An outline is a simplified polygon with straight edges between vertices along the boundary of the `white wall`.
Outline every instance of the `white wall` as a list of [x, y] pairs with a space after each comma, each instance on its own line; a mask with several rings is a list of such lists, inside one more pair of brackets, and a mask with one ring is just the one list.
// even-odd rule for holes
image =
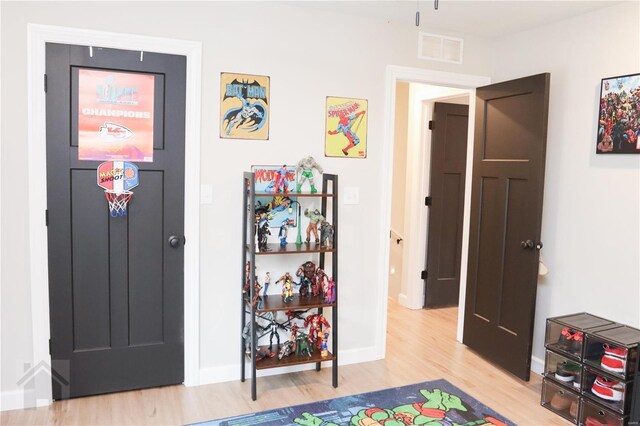
[[[197, 2], [182, 4], [167, 2], [72, 3], [50, 2], [1, 2], [2, 105], [1, 154], [2, 199], [1, 354], [2, 358], [0, 388], [3, 393], [17, 390], [18, 362], [32, 359], [26, 183], [27, 173], [26, 23], [37, 23], [203, 41], [202, 124], [202, 183], [213, 185], [215, 204], [201, 207], [201, 367], [204, 380], [237, 378], [239, 311], [238, 284], [241, 193], [240, 186], [241, 172], [250, 169], [250, 165], [292, 163], [307, 153], [316, 156], [327, 172], [340, 174], [340, 186], [360, 187], [360, 205], [340, 205], [340, 249], [342, 254], [340, 268], [340, 340], [342, 361], [370, 359], [379, 331], [371, 326], [380, 282], [374, 266], [380, 263], [378, 247], [388, 242], [388, 230], [381, 230], [380, 198], [383, 131], [384, 73], [387, 63], [478, 75], [489, 75], [491, 46], [487, 40], [465, 36], [465, 62], [463, 66], [417, 61], [417, 29], [413, 26], [397, 26], [384, 22], [351, 16], [341, 19], [324, 11], [310, 11], [293, 3]], [[265, 142], [219, 140], [219, 75], [222, 70], [270, 75], [272, 116], [270, 140]], [[368, 159], [364, 160], [326, 159], [323, 155], [324, 105], [326, 95], [351, 96], [370, 100]]]
[[544, 330], [546, 317], [585, 311], [634, 326], [640, 326], [640, 155], [595, 155], [595, 143], [601, 78], [640, 72], [640, 2], [628, 2], [502, 39], [496, 44], [493, 77], [494, 82], [544, 72], [551, 72], [551, 80], [546, 171], [542, 233], [542, 258], [549, 269], [549, 275], [539, 280], [533, 353], [539, 363], [544, 357]]

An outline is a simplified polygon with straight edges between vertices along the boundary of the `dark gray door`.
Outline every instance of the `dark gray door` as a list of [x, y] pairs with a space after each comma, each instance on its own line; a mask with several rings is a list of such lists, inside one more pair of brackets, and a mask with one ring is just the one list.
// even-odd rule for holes
[[548, 103], [550, 74], [540, 74], [477, 89], [469, 253], [463, 342], [491, 361], [525, 380], [529, 380], [536, 296], [539, 253], [537, 246], [540, 240], [545, 163]]
[[430, 189], [430, 199], [427, 247], [427, 275], [425, 289], [425, 308], [436, 308], [458, 305], [460, 278], [460, 272], [465, 176], [468, 132], [468, 106], [442, 103], [435, 103], [432, 123]]
[[[123, 50], [92, 48], [92, 57], [88, 47], [46, 44], [47, 167], [49, 282], [52, 360], [60, 365], [68, 361], [70, 370], [68, 397], [72, 397], [179, 383], [183, 381], [184, 367], [183, 336], [183, 247], [168, 245], [169, 236], [183, 237], [184, 221], [184, 154], [186, 57], [145, 52]], [[140, 185], [135, 189], [125, 217], [110, 217], [104, 191], [96, 183], [96, 169], [101, 161], [79, 161], [78, 156], [78, 77], [80, 69], [114, 70], [155, 75], [153, 162], [138, 162]], [[54, 387], [54, 399], [66, 397]]]

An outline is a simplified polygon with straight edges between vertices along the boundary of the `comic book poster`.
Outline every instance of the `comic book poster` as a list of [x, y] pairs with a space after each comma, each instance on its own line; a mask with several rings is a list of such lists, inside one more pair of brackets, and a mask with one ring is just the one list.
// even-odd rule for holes
[[266, 76], [226, 73], [222, 72], [221, 77], [221, 111], [220, 138], [237, 139], [268, 140], [269, 136], [269, 128], [270, 110], [269, 106], [270, 86], [270, 78]]
[[[289, 224], [289, 226], [296, 226], [297, 216], [297, 205], [292, 204], [297, 198], [291, 194], [295, 194], [296, 184], [296, 166], [291, 166], [284, 165], [280, 166], [252, 166], [252, 171], [255, 177], [256, 205], [266, 206], [268, 210], [269, 224], [271, 228], [280, 228], [285, 219]], [[271, 195], [257, 195], [266, 193]], [[293, 207], [290, 212], [289, 207]]]
[[600, 102], [596, 150], [596, 154], [640, 154], [640, 116], [640, 74], [635, 74], [601, 79]]
[[88, 69], [79, 69], [78, 85], [78, 160], [153, 162], [154, 88], [154, 75], [137, 73], [129, 73]]
[[329, 157], [366, 158], [367, 146], [367, 122], [368, 102], [364, 99], [360, 99], [333, 97], [327, 97], [326, 106], [326, 111], [325, 156]]

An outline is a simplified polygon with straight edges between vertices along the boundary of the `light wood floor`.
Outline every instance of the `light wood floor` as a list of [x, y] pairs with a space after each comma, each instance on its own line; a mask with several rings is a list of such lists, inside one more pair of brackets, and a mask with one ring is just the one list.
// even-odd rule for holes
[[237, 381], [189, 388], [173, 386], [62, 401], [45, 408], [9, 411], [0, 414], [1, 424], [80, 424], [84, 425], [167, 424], [185, 424], [285, 406], [293, 405], [431, 380], [443, 378], [513, 421], [521, 425], [568, 425], [569, 423], [540, 406], [541, 379], [536, 375], [532, 375], [532, 381], [525, 383], [490, 365], [463, 345], [455, 341], [457, 308], [428, 311], [410, 311], [390, 300], [387, 336], [387, 356], [385, 360], [344, 366], [339, 369], [339, 388], [333, 389], [331, 385], [331, 370], [327, 368], [319, 372], [311, 371], [267, 377], [258, 379], [258, 401], [252, 402], [250, 396], [250, 382]]

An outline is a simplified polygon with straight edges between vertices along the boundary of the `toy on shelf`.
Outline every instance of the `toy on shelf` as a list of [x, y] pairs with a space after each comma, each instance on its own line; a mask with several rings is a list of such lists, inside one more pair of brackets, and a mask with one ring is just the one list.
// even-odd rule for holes
[[314, 183], [313, 168], [317, 170], [319, 174], [323, 173], [322, 167], [318, 164], [312, 156], [307, 156], [299, 161], [296, 169], [299, 174], [297, 187], [296, 189], [298, 193], [300, 193], [303, 185], [308, 178], [310, 186], [310, 193], [318, 193]]
[[262, 309], [263, 300], [261, 296], [260, 297], [260, 292], [262, 289], [262, 287], [258, 281], [258, 277], [256, 275], [255, 277], [254, 296], [253, 298], [252, 305], [258, 309]]
[[[242, 331], [242, 337], [244, 341], [245, 351], [246, 355], [250, 355], [251, 351], [251, 338], [250, 323], [248, 322], [244, 327]], [[257, 334], [263, 333], [267, 329], [256, 322], [254, 324]]]
[[335, 302], [335, 283], [333, 279], [333, 277], [328, 277], [328, 278], [324, 283], [323, 287], [324, 297], [324, 302], [328, 304], [331, 304]]
[[307, 297], [309, 294], [309, 290], [311, 282], [310, 281], [307, 277], [303, 276], [302, 276], [298, 285], [300, 286], [300, 290], [299, 291], [300, 297]]
[[256, 361], [260, 361], [265, 358], [271, 358], [275, 356], [276, 354], [270, 351], [272, 350], [265, 348], [258, 348], [256, 355]]
[[315, 275], [316, 275], [315, 283], [315, 287], [312, 286], [312, 296], [318, 296], [323, 292], [325, 287], [325, 283], [330, 279], [323, 269], [317, 268]]
[[318, 296], [318, 291], [313, 289], [317, 287], [316, 276], [316, 272], [317, 268], [315, 264], [311, 261], [307, 261], [299, 267], [295, 275], [301, 278], [301, 284], [306, 278], [306, 283], [311, 289], [311, 291], [314, 296]]
[[326, 328], [328, 329], [323, 330], [322, 336], [321, 351], [321, 356], [326, 358], [329, 354], [328, 349], [328, 339], [330, 335], [330, 328]]
[[310, 241], [310, 236], [312, 232], [314, 236], [316, 244], [320, 242], [317, 225], [327, 220], [325, 218], [321, 213], [320, 210], [316, 209], [312, 211], [306, 208], [303, 215], [309, 219], [309, 224], [306, 230], [306, 242], [309, 243]]
[[334, 230], [332, 225], [328, 221], [323, 221], [320, 228], [321, 240], [321, 247], [332, 249], [333, 247], [333, 240]]
[[286, 272], [283, 276], [278, 279], [275, 284], [283, 282], [282, 295], [284, 303], [288, 303], [293, 301], [293, 279], [289, 272]]
[[296, 355], [306, 355], [309, 357], [313, 356], [311, 354], [313, 351], [313, 346], [309, 340], [307, 334], [300, 332], [296, 339], [295, 351]]
[[289, 191], [288, 185], [286, 179], [288, 172], [286, 164], [276, 171], [275, 176], [275, 180], [273, 188], [275, 193], [288, 193]]
[[269, 295], [267, 293], [268, 289], [268, 288], [271, 282], [271, 277], [270, 272], [266, 272], [266, 274], [264, 280], [264, 289], [263, 296], [266, 297]]
[[326, 328], [330, 328], [330, 325], [324, 316], [318, 314], [314, 314], [309, 316], [305, 319], [304, 326], [309, 328], [309, 342], [313, 345], [314, 342], [316, 342], [317, 347], [321, 349], [322, 339], [322, 332], [323, 326]]
[[264, 329], [269, 331], [269, 350], [272, 351], [273, 349], [273, 340], [275, 336], [277, 347], [280, 347], [280, 336], [278, 332], [278, 328], [285, 328], [280, 324], [276, 321], [276, 315], [272, 312], [268, 312], [263, 318], [268, 322], [268, 326]]
[[280, 246], [286, 246], [287, 244], [287, 240], [289, 225], [288, 219], [284, 219], [280, 227], [280, 230], [278, 236], [280, 239]]

